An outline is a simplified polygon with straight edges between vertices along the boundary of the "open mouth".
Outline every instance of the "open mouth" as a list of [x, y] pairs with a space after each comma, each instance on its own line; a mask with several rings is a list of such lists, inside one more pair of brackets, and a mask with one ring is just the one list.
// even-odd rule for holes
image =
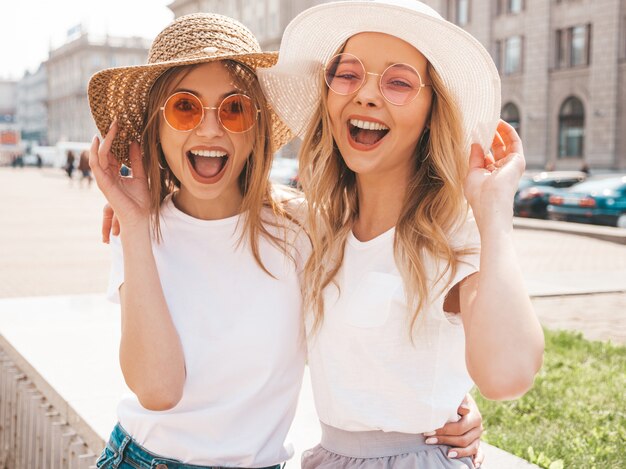
[[187, 157], [194, 172], [194, 176], [198, 176], [201, 178], [201, 182], [216, 182], [221, 176], [227, 164], [229, 158], [227, 152], [220, 150], [193, 150], [186, 153]]
[[360, 147], [367, 148], [375, 146], [386, 136], [390, 129], [385, 125], [381, 123], [356, 119], [350, 119], [348, 122], [348, 130], [350, 137], [350, 139]]

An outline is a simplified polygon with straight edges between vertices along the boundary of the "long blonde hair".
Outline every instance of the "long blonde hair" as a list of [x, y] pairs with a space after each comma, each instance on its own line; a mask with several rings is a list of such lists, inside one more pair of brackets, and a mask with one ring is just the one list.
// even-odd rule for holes
[[[267, 101], [261, 89], [255, 73], [247, 66], [233, 60], [223, 60], [222, 63], [231, 76], [236, 86], [244, 91], [256, 104], [260, 111], [259, 117], [254, 128], [254, 142], [252, 151], [239, 177], [239, 187], [243, 197], [241, 213], [245, 214], [241, 241], [247, 236], [256, 262], [267, 274], [272, 275], [263, 264], [259, 252], [259, 237], [263, 236], [293, 260], [293, 255], [287, 242], [287, 229], [293, 230], [295, 221], [285, 209], [285, 205], [273, 197], [269, 177], [274, 151], [271, 135], [271, 118]], [[161, 122], [160, 108], [170, 93], [180, 81], [198, 65], [172, 67], [164, 72], [154, 84], [151, 90], [145, 115], [141, 146], [144, 157], [143, 161], [148, 180], [153, 220], [153, 229], [155, 238], [160, 241], [160, 210], [163, 200], [181, 185], [168, 165], [159, 141], [159, 129]], [[281, 236], [277, 236], [268, 231], [269, 226], [283, 229]], [[268, 208], [274, 217], [263, 217], [263, 208]]]
[[[432, 83], [433, 95], [429, 130], [425, 131], [415, 150], [415, 165], [396, 227], [394, 245], [395, 260], [403, 279], [409, 307], [414, 311], [409, 323], [411, 332], [420, 313], [431, 297], [432, 278], [427, 275], [425, 261], [427, 255], [444, 260], [447, 267], [434, 281], [440, 281], [448, 272], [450, 280], [456, 272], [460, 256], [468, 251], [451, 247], [448, 238], [450, 232], [466, 212], [467, 208], [462, 189], [462, 182], [467, 170], [467, 157], [464, 153], [460, 111], [433, 67], [428, 63], [428, 72]], [[334, 142], [326, 104], [327, 89], [324, 85], [321, 100], [310, 127], [304, 138], [300, 153], [300, 179], [308, 204], [307, 229], [314, 249], [304, 269], [303, 293], [305, 305], [314, 315], [314, 330], [320, 326], [324, 313], [323, 291], [334, 279], [342, 263], [346, 240], [358, 215], [359, 204], [355, 173], [347, 167]]]

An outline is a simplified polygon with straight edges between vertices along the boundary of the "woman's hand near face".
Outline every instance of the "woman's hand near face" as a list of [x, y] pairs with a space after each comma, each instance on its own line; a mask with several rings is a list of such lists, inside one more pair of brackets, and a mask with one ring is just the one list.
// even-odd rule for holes
[[[148, 222], [150, 213], [150, 200], [147, 179], [142, 162], [141, 151], [138, 143], [134, 142], [130, 144], [129, 155], [132, 167], [132, 177], [124, 177], [120, 176], [120, 164], [110, 151], [112, 143], [119, 128], [115, 120], [101, 144], [98, 137], [94, 137], [90, 150], [89, 163], [99, 188], [103, 192], [116, 216], [122, 225], [127, 226]], [[105, 207], [105, 218], [108, 213]]]
[[513, 200], [520, 179], [525, 169], [525, 162], [521, 140], [514, 128], [504, 121], [500, 119], [492, 144], [493, 155], [484, 155], [480, 146], [476, 144], [472, 145], [469, 163], [469, 170], [464, 185], [465, 195], [471, 207], [479, 228], [483, 228], [484, 224], [502, 224], [509, 227], [512, 225], [513, 209]]

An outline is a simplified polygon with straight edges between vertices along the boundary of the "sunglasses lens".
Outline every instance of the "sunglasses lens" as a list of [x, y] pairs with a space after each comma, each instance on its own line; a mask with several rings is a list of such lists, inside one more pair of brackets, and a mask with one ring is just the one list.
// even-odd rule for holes
[[381, 92], [388, 101], [396, 105], [403, 105], [413, 100], [417, 95], [421, 89], [421, 79], [419, 74], [412, 66], [405, 64], [395, 64], [386, 69], [380, 79], [380, 84]]
[[182, 92], [171, 95], [166, 102], [164, 108], [164, 116], [168, 124], [173, 128], [180, 131], [188, 131], [193, 129], [201, 122], [203, 114], [202, 104], [197, 97], [189, 93]]
[[255, 125], [257, 111], [252, 99], [247, 96], [239, 94], [235, 94], [224, 99], [219, 108], [219, 119], [224, 128], [230, 132], [239, 133], [250, 130]]
[[332, 58], [325, 67], [325, 79], [326, 83], [331, 90], [338, 94], [345, 95], [355, 92], [362, 85], [365, 75], [365, 71], [362, 64], [359, 59], [351, 54], [343, 53]]

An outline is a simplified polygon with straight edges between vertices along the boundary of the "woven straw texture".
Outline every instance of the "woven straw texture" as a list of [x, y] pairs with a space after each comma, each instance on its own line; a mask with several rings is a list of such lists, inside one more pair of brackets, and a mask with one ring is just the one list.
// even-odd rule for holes
[[[101, 71], [92, 76], [88, 88], [89, 103], [98, 131], [105, 136], [113, 120], [117, 118], [119, 127], [118, 134], [112, 144], [112, 152], [120, 162], [129, 165], [128, 148], [130, 142], [141, 140], [148, 99], [151, 88], [160, 75], [168, 69], [177, 66], [198, 64], [225, 59], [235, 60], [255, 70], [259, 67], [270, 67], [276, 63], [277, 56], [276, 52], [262, 52], [257, 40], [247, 28], [235, 20], [221, 15], [200, 13], [180, 17], [163, 30], [154, 40], [149, 53], [148, 64], [139, 66], [112, 68]], [[273, 145], [276, 150], [286, 143], [293, 137], [288, 128], [271, 108]]]
[[323, 82], [322, 70], [324, 65], [351, 36], [364, 31], [386, 33], [400, 38], [417, 48], [435, 68], [458, 104], [462, 114], [465, 146], [468, 153], [472, 142], [480, 143], [484, 150], [489, 150], [499, 120], [501, 99], [499, 74], [489, 54], [477, 40], [464, 30], [445, 20], [431, 8], [416, 0], [362, 0], [327, 3], [310, 8], [299, 15], [287, 26], [282, 39], [278, 62], [273, 68], [256, 70], [262, 87], [273, 108], [296, 135], [303, 136], [319, 103]]

